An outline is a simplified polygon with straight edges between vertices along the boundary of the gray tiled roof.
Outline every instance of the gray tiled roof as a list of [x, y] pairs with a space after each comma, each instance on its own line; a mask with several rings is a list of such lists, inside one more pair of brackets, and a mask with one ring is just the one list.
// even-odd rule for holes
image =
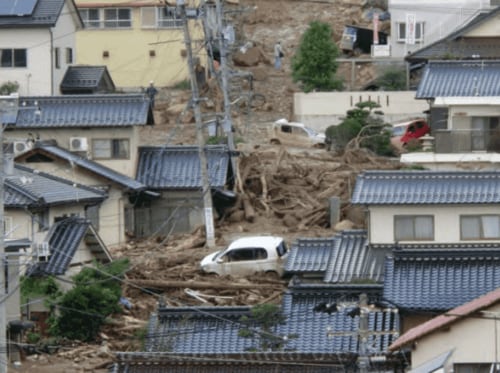
[[62, 148], [51, 142], [36, 141], [34, 147], [29, 153], [23, 154], [23, 157], [28, 157], [32, 154], [38, 152], [46, 153], [46, 154], [60, 158], [84, 169], [114, 182], [124, 187], [133, 191], [143, 191], [147, 188], [145, 185], [125, 175], [119, 173], [109, 168], [87, 158], [81, 156]]
[[[164, 189], [196, 189], [202, 187], [199, 155], [197, 146], [170, 146], [168, 147], [143, 147], [139, 148], [139, 159], [136, 179], [146, 185], [150, 188], [159, 190]], [[208, 174], [211, 187], [223, 187], [227, 182], [230, 164], [229, 159], [229, 152], [227, 146], [205, 146], [208, 166]]]
[[27, 27], [54, 26], [62, 10], [65, 0], [38, 0], [33, 12], [30, 16], [4, 16], [0, 17], [0, 28], [23, 28]]
[[99, 202], [107, 198], [106, 193], [97, 189], [81, 185], [74, 184], [73, 182], [31, 169], [17, 164], [14, 169], [14, 174], [5, 176], [5, 207], [20, 208], [47, 205], [87, 203]]
[[[282, 310], [286, 320], [285, 324], [278, 326], [272, 333], [282, 336], [294, 334], [298, 337], [289, 339], [284, 351], [306, 354], [350, 354], [358, 352], [358, 342], [357, 338], [358, 320], [347, 315], [350, 308], [345, 308], [333, 314], [314, 312], [314, 307], [323, 302], [346, 302], [353, 300], [348, 304], [354, 304], [358, 299], [359, 293], [366, 292], [376, 299], [380, 298], [382, 286], [352, 287], [309, 286], [290, 288], [284, 295]], [[239, 321], [242, 315], [248, 315], [250, 307], [190, 307], [186, 308], [163, 308], [151, 318], [146, 343], [146, 352], [168, 351], [179, 354], [194, 353], [199, 354], [222, 353], [227, 354], [248, 352], [249, 348], [255, 347], [256, 341], [238, 336], [238, 332], [243, 326]], [[370, 344], [373, 348], [373, 353], [385, 352], [396, 336], [390, 332], [399, 331], [399, 318], [395, 313], [376, 311], [369, 314], [369, 330], [379, 332], [379, 336], [370, 339]], [[330, 339], [326, 332], [329, 328], [340, 335]]]
[[471, 245], [468, 249], [462, 246], [431, 249], [421, 249], [394, 251], [392, 257], [387, 258], [385, 272], [384, 298], [397, 305], [400, 309], [414, 310], [441, 311], [451, 309], [467, 302], [500, 287], [500, 248], [496, 245], [483, 245], [476, 248]]
[[478, 55], [483, 59], [500, 58], [500, 39], [489, 37], [466, 37], [466, 34], [472, 30], [495, 17], [500, 11], [500, 6], [490, 11], [479, 13], [476, 17], [462, 27], [439, 40], [414, 52], [405, 58], [407, 61], [434, 59], [445, 59], [451, 56], [455, 59], [470, 59], [474, 55]]
[[495, 171], [367, 171], [358, 175], [352, 198], [352, 204], [392, 205], [431, 204], [475, 204], [500, 203], [500, 172]]
[[[98, 234], [93, 230], [89, 221], [83, 218], [73, 217], [68, 218], [57, 222], [53, 224], [47, 235], [46, 241], [49, 243], [50, 255], [47, 262], [39, 262], [36, 269], [30, 273], [41, 273], [49, 275], [61, 275], [65, 273], [82, 241], [89, 232], [94, 235]], [[100, 251], [105, 251], [102, 247]], [[108, 260], [104, 262], [110, 262]]]
[[383, 275], [385, 259], [385, 256], [393, 250], [390, 248], [376, 248], [367, 244], [367, 232], [364, 230], [348, 230], [340, 233], [337, 237], [332, 254], [330, 258], [324, 278], [324, 282], [331, 283], [347, 283], [355, 281], [358, 282], [364, 280], [370, 282], [382, 282], [384, 277]]
[[[83, 95], [41, 96], [19, 97], [19, 103], [25, 103], [28, 108], [19, 110], [16, 122], [11, 128], [52, 128], [75, 127], [79, 128], [100, 127], [116, 127], [139, 126], [153, 124], [152, 110], [149, 103], [149, 99], [143, 94], [107, 94], [93, 95], [85, 94]], [[35, 113], [38, 106], [40, 110], [40, 114]]]
[[285, 264], [285, 271], [291, 274], [296, 273], [317, 273], [322, 277], [327, 268], [330, 256], [332, 252], [335, 241], [335, 237], [331, 237], [329, 238], [300, 238], [295, 242], [291, 248]]
[[74, 66], [69, 66], [64, 76], [60, 86], [63, 93], [68, 93], [82, 91], [82, 90], [95, 93], [96, 92], [112, 92], [116, 89], [106, 66], [98, 66], [72, 65]]
[[475, 61], [430, 61], [426, 66], [421, 80], [416, 93], [416, 99], [426, 99], [438, 97], [469, 97], [476, 96], [483, 97], [500, 96], [500, 61], [486, 61], [479, 60]]

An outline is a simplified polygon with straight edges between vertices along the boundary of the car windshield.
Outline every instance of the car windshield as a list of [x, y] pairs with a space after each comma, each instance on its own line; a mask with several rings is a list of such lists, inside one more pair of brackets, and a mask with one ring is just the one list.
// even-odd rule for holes
[[392, 132], [393, 136], [402, 136], [405, 132], [406, 127], [404, 126], [400, 126], [396, 127], [393, 127]]
[[314, 130], [308, 127], [303, 127], [304, 129], [308, 134], [308, 135], [312, 137], [317, 136], [318, 133]]
[[280, 257], [284, 255], [288, 252], [288, 249], [286, 244], [285, 241], [282, 241], [276, 248], [278, 256]]

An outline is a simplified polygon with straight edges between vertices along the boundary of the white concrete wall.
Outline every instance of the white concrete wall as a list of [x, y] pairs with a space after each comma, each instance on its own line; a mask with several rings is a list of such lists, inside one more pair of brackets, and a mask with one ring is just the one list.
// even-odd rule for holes
[[[454, 364], [461, 363], [491, 363], [497, 360], [500, 355], [500, 320], [481, 318], [479, 314], [464, 318], [453, 324], [447, 329], [434, 332], [418, 340], [411, 353], [412, 368], [417, 367], [432, 359], [453, 349], [455, 349], [448, 362], [450, 367]], [[488, 312], [498, 315], [500, 312], [500, 306], [496, 305], [487, 309]], [[446, 372], [451, 372], [451, 370], [446, 370]]]
[[[430, 215], [434, 216], [434, 239], [433, 243], [453, 243], [460, 242], [460, 215], [487, 214], [498, 214], [498, 206], [466, 205], [458, 205], [438, 206], [429, 205], [425, 206], [370, 206], [369, 211], [369, 241], [374, 244], [386, 244], [395, 242], [394, 235], [394, 215]], [[473, 243], [469, 239], [466, 243]], [[500, 242], [499, 240], [487, 242]], [[418, 243], [423, 243], [426, 241], [418, 241]], [[487, 241], [483, 240], [478, 242], [485, 242]]]
[[[390, 36], [391, 52], [391, 57], [396, 58], [403, 58], [410, 52], [416, 51], [448, 35], [468, 22], [482, 9], [484, 10], [490, 7], [491, 0], [420, 0], [416, 2], [413, 0], [389, 0], [388, 5], [388, 9], [391, 15], [391, 32]], [[397, 23], [406, 21], [406, 14], [414, 14], [416, 17], [416, 22], [424, 22], [424, 40], [413, 45], [409, 45], [403, 42], [398, 42], [397, 37]]]
[[379, 91], [352, 91], [350, 92], [328, 92], [298, 93], [294, 93], [294, 116], [293, 120], [303, 123], [319, 131], [324, 131], [329, 125], [337, 125], [345, 116], [347, 111], [356, 108], [356, 103], [367, 101], [373, 101], [378, 103], [381, 107], [377, 109], [383, 112], [385, 121], [391, 123], [400, 121], [415, 117], [420, 117], [424, 116], [423, 111], [428, 110], [430, 105], [424, 100], [419, 100], [415, 99], [415, 91], [393, 91], [389, 92]]
[[0, 85], [8, 81], [16, 81], [19, 85], [19, 95], [50, 95], [52, 83], [51, 40], [51, 35], [49, 29], [2, 29], [0, 33], [0, 49], [5, 48], [27, 48], [27, 68], [0, 68]]

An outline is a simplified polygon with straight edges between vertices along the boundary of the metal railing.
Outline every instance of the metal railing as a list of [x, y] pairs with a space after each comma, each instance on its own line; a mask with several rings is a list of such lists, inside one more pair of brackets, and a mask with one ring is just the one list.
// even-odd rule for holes
[[436, 153], [449, 153], [480, 152], [496, 152], [500, 153], [500, 129], [490, 130], [465, 130], [467, 129], [461, 130], [456, 129], [454, 130], [434, 130], [432, 134], [435, 139], [435, 144], [434, 148]]

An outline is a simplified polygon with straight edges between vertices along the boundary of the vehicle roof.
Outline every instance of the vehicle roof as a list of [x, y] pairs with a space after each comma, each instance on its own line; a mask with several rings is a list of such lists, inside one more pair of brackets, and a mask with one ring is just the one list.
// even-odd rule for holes
[[277, 246], [279, 242], [283, 240], [283, 238], [278, 236], [247, 236], [249, 237], [244, 237], [234, 240], [228, 247], [228, 249], [251, 247], [257, 246], [262, 247], [273, 247]]
[[289, 122], [285, 119], [283, 118], [274, 122], [275, 127], [277, 125], [281, 126], [282, 125], [286, 125], [300, 127], [306, 127], [306, 125], [302, 123], [298, 122]]
[[393, 127], [399, 127], [406, 126], [419, 121], [427, 121], [423, 118], [416, 118], [409, 121], [397, 123], [392, 124]]

